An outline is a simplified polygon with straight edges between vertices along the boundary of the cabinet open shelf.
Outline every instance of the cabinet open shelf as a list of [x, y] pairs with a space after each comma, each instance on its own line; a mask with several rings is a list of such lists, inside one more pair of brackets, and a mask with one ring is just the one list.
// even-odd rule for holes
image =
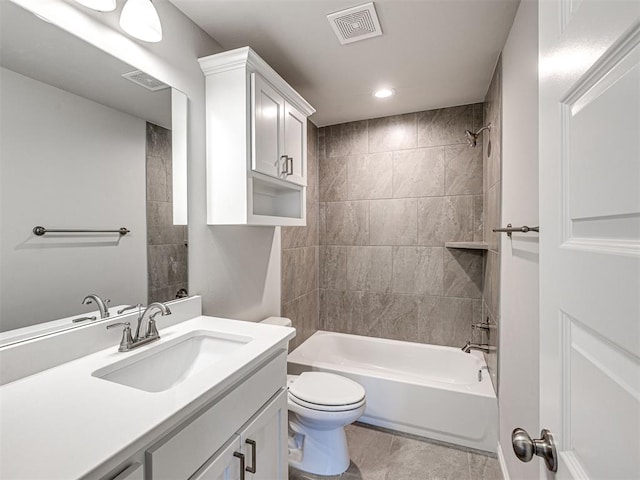
[[258, 176], [254, 174], [249, 180], [251, 184], [248, 191], [251, 192], [250, 216], [251, 224], [258, 225], [278, 225], [299, 226], [305, 224], [305, 189], [301, 186], [286, 185], [272, 180], [267, 177]]

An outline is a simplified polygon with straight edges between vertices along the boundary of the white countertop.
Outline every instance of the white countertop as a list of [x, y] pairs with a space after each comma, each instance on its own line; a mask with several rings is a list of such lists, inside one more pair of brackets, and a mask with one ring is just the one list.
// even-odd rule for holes
[[[161, 340], [123, 354], [117, 351], [118, 345], [4, 385], [0, 389], [0, 478], [7, 480], [18, 479], [70, 479], [82, 477], [106, 462], [112, 461], [115, 466], [139, 449], [169, 426], [180, 421], [246, 374], [254, 364], [265, 359], [280, 348], [286, 347], [286, 343], [296, 332], [292, 328], [201, 316], [160, 330]], [[253, 340], [210, 367], [165, 391], [152, 393], [93, 377], [91, 373], [124, 358], [138, 356], [151, 349], [194, 330], [207, 330], [251, 337]]]

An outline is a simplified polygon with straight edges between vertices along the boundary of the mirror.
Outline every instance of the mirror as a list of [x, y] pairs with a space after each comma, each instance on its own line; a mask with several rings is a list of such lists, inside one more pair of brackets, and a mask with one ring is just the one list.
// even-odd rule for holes
[[[69, 317], [98, 317], [96, 304], [81, 304], [86, 295], [95, 294], [110, 300], [111, 319], [123, 306], [174, 299], [181, 289], [187, 290], [187, 254], [186, 201], [177, 201], [186, 198], [186, 96], [142, 72], [123, 77], [136, 69], [9, 2], [1, 2], [0, 81], [1, 96], [0, 163], [0, 255], [0, 345], [88, 323], [91, 319], [74, 323]], [[48, 232], [40, 237], [32, 231], [36, 225], [55, 230], [116, 230], [112, 232]], [[117, 230], [123, 227], [130, 231], [122, 236]]]

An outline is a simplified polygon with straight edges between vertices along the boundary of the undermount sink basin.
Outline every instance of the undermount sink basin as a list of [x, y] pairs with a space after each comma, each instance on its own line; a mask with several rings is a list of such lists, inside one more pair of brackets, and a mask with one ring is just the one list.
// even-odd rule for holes
[[143, 355], [134, 359], [128, 358], [95, 371], [92, 376], [138, 389], [150, 392], [159, 392], [167, 390], [220, 361], [229, 354], [250, 342], [252, 338], [244, 336], [208, 331], [194, 331], [165, 344], [159, 343], [156, 348], [152, 348]]

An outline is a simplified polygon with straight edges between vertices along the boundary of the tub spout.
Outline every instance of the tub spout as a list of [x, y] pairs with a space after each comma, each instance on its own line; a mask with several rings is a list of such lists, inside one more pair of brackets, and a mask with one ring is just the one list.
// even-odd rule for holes
[[483, 352], [486, 353], [494, 352], [496, 349], [496, 347], [485, 344], [472, 344], [469, 340], [461, 349], [461, 350], [466, 353], [470, 353], [472, 349], [473, 350], [478, 350]]

